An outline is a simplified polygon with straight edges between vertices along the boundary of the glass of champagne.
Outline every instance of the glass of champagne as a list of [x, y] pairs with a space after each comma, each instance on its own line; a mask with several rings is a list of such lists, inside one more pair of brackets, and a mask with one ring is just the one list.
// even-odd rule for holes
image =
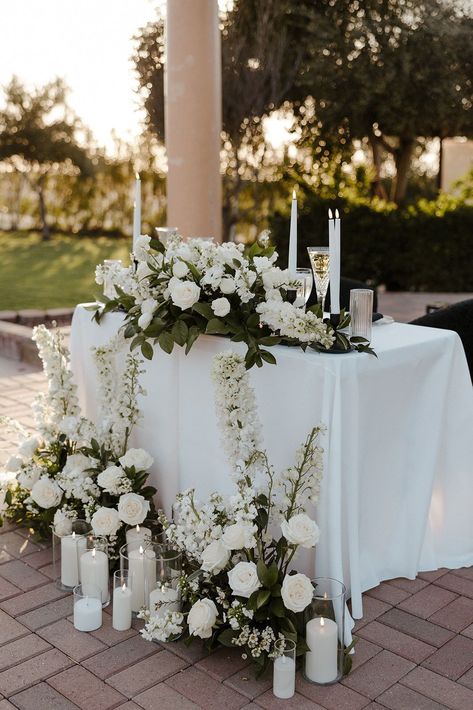
[[303, 307], [306, 305], [311, 293], [313, 285], [313, 279], [312, 270], [309, 268], [296, 268], [296, 279], [299, 283], [297, 290], [296, 300], [294, 305], [298, 307]]
[[316, 246], [307, 248], [313, 272], [318, 302], [322, 307], [322, 315], [324, 312], [325, 300], [328, 288], [329, 280], [330, 255], [328, 247], [322, 246]]

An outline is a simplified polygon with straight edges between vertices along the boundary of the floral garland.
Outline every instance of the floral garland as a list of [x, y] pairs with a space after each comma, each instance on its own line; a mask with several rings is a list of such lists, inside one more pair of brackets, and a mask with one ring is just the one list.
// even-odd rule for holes
[[60, 534], [69, 534], [74, 519], [81, 518], [90, 523], [95, 534], [107, 536], [111, 550], [111, 558], [115, 557], [125, 537], [125, 525], [141, 524], [147, 518], [156, 518], [153, 500], [155, 489], [146, 485], [147, 471], [154, 461], [145, 450], [128, 448], [129, 436], [139, 417], [137, 399], [144, 391], [139, 383], [142, 361], [136, 354], [128, 354], [122, 372], [116, 372], [115, 358], [125, 345], [123, 338], [115, 339], [107, 346], [96, 349], [94, 354], [98, 369], [100, 415], [98, 427], [81, 415], [76, 388], [70, 369], [70, 355], [60, 332], [47, 330], [44, 326], [38, 326], [33, 333], [48, 381], [48, 392], [36, 398], [33, 407], [39, 437], [31, 436], [19, 425], [10, 420], [2, 422], [19, 435], [20, 442], [17, 454], [8, 461], [2, 479], [3, 514], [11, 521], [31, 528], [42, 537], [49, 537], [51, 525]]
[[[241, 647], [243, 658], [250, 657], [263, 669], [276, 654], [276, 641], [282, 637], [292, 638], [297, 644], [297, 654], [307, 651], [304, 637], [306, 617], [314, 594], [311, 580], [303, 574], [290, 571], [291, 562], [300, 547], [311, 548], [317, 544], [320, 534], [316, 523], [305, 513], [308, 503], [317, 501], [322, 474], [322, 450], [318, 444], [321, 427], [313, 428], [297, 455], [295, 464], [277, 476], [260, 446], [256, 401], [242, 357], [230, 351], [217, 355], [214, 359], [212, 375], [216, 390], [215, 399], [225, 449], [235, 471], [236, 493], [227, 499], [216, 493], [203, 505], [197, 501], [193, 490], [187, 490], [177, 496], [172, 522], [161, 512], [160, 519], [171, 547], [184, 552], [187, 570], [179, 582], [183, 603], [181, 611], [161, 609], [154, 611], [145, 609], [139, 614], [146, 622], [141, 633], [145, 639], [165, 641], [178, 635], [205, 638], [211, 647], [217, 644]], [[261, 474], [265, 478], [264, 488], [256, 484]]]

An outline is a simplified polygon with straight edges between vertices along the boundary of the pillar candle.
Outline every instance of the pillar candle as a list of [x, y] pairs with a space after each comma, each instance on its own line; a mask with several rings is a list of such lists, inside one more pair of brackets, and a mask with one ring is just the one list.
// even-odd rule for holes
[[150, 590], [156, 586], [156, 556], [153, 550], [147, 550], [145, 557], [142, 545], [138, 550], [131, 550], [128, 555], [129, 563], [129, 574], [131, 579], [132, 595], [132, 611], [137, 612], [145, 605], [145, 587]]
[[79, 565], [78, 561], [82, 553], [86, 548], [86, 541], [85, 537], [76, 535], [74, 531], [73, 534], [61, 537], [61, 582], [64, 586], [71, 587], [78, 585], [80, 580], [79, 573]]
[[109, 573], [108, 556], [102, 551], [95, 548], [82, 554], [80, 558], [80, 569], [81, 583], [85, 594], [87, 594], [87, 585], [91, 585], [101, 590], [102, 603], [107, 603], [109, 600]]
[[133, 219], [133, 250], [137, 240], [141, 233], [141, 181], [138, 173], [136, 173], [135, 188], [134, 210]]
[[332, 219], [332, 213], [329, 209], [329, 235], [330, 271], [330, 310], [332, 314], [340, 314], [340, 220], [338, 210], [335, 211], [335, 219]]
[[295, 690], [295, 661], [289, 657], [284, 655], [275, 659], [273, 670], [273, 693], [277, 698], [286, 699], [293, 697]]
[[132, 618], [132, 593], [130, 588], [124, 584], [120, 587], [118, 586], [114, 589], [113, 598], [113, 607], [112, 624], [113, 628], [119, 631], [124, 631], [130, 629]]
[[88, 597], [78, 599], [74, 604], [73, 615], [73, 621], [75, 629], [82, 631], [92, 631], [101, 627], [102, 623], [102, 606], [100, 601], [98, 598]]
[[136, 527], [130, 528], [126, 533], [126, 539], [127, 545], [138, 548], [140, 545], [144, 547], [145, 545], [145, 538], [151, 538], [151, 530], [145, 527], [141, 527], [140, 525], [136, 525]]
[[297, 262], [297, 201], [295, 189], [294, 188], [292, 198], [289, 245], [289, 251], [288, 268], [292, 278], [296, 278]]
[[338, 666], [337, 662], [338, 648], [338, 630], [337, 625], [333, 620], [322, 617], [318, 617], [309, 621], [306, 626], [306, 641], [311, 651], [305, 654], [305, 674], [309, 680], [320, 684], [329, 683], [335, 681], [338, 675]]
[[168, 612], [176, 612], [180, 611], [181, 607], [178, 590], [163, 585], [155, 589], [149, 594], [149, 609], [152, 616], [163, 617]]

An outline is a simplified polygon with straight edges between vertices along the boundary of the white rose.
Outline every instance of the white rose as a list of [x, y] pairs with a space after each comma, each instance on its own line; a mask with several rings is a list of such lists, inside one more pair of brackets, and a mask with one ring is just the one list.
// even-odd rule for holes
[[120, 526], [120, 521], [118, 512], [115, 508], [99, 507], [91, 518], [91, 523], [93, 531], [96, 535], [100, 535], [107, 536], [116, 534], [116, 533]]
[[59, 509], [55, 513], [53, 521], [54, 527], [54, 531], [60, 536], [69, 535], [72, 531], [72, 520], [70, 516], [65, 512]]
[[23, 461], [20, 457], [16, 456], [11, 456], [8, 460], [6, 464], [5, 469], [7, 472], [11, 472], [14, 473], [18, 471], [22, 465]]
[[31, 496], [35, 503], [39, 506], [46, 509], [59, 505], [62, 497], [62, 491], [58, 484], [47, 476], [42, 476], [33, 486], [31, 492]]
[[118, 513], [121, 520], [127, 524], [133, 526], [143, 523], [150, 509], [150, 503], [141, 495], [134, 493], [126, 493], [128, 494], [121, 495], [118, 504]]
[[305, 548], [309, 548], [313, 547], [318, 543], [320, 536], [320, 530], [316, 523], [304, 513], [300, 513], [291, 517], [289, 521], [283, 519], [281, 526], [282, 534], [290, 544], [299, 545]]
[[22, 442], [17, 452], [22, 456], [26, 458], [31, 458], [39, 446], [41, 442], [35, 437], [31, 437]]
[[250, 524], [236, 523], [225, 528], [222, 538], [222, 545], [229, 550], [239, 550], [243, 548], [252, 548], [256, 546], [256, 541], [254, 534], [256, 531], [256, 527]]
[[216, 574], [223, 570], [230, 558], [230, 551], [224, 546], [220, 540], [215, 540], [205, 548], [202, 553], [202, 562], [201, 566], [202, 570]]
[[120, 467], [116, 466], [110, 466], [98, 475], [97, 480], [98, 485], [107, 492], [113, 495], [117, 495], [119, 485], [122, 479], [126, 477], [124, 470]]
[[196, 283], [190, 281], [180, 282], [170, 282], [169, 286], [170, 290], [171, 301], [182, 310], [186, 310], [190, 308], [199, 300], [201, 289]]
[[212, 600], [205, 598], [195, 603], [190, 610], [187, 619], [190, 635], [197, 636], [203, 639], [212, 637], [212, 629], [217, 619], [218, 615], [217, 608]]
[[230, 303], [227, 298], [223, 297], [216, 299], [212, 302], [211, 306], [214, 313], [217, 317], [223, 317], [227, 315], [230, 311]]
[[26, 489], [31, 490], [36, 483], [40, 478], [44, 470], [39, 466], [31, 465], [20, 470], [17, 474], [17, 479], [20, 485], [21, 486]]
[[173, 266], [173, 274], [175, 277], [180, 279], [185, 277], [187, 274], [189, 270], [188, 266], [182, 261], [177, 261]]
[[118, 460], [124, 468], [129, 468], [134, 467], [136, 471], [145, 471], [152, 465], [154, 460], [149, 453], [142, 449], [131, 448]]
[[313, 597], [313, 587], [309, 578], [305, 574], [298, 573], [293, 575], [286, 575], [282, 584], [281, 593], [282, 599], [285, 607], [295, 613], [303, 611], [311, 602]]
[[219, 287], [222, 293], [227, 294], [231, 294], [235, 292], [235, 282], [233, 278], [229, 277], [224, 277], [220, 282], [220, 283]]
[[228, 574], [229, 583], [234, 595], [242, 597], [249, 598], [253, 592], [260, 588], [261, 584], [258, 578], [256, 565], [252, 562], [239, 562]]

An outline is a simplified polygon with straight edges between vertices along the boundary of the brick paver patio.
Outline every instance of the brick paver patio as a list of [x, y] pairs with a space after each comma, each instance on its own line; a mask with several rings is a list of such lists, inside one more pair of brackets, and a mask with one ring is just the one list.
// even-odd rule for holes
[[[234, 651], [223, 649], [209, 655], [197, 641], [189, 649], [181, 642], [158, 645], [144, 641], [138, 633], [140, 622], [136, 621], [129, 632], [116, 632], [111, 626], [111, 607], [105, 610], [103, 628], [91, 633], [76, 632], [72, 623], [72, 598], [56, 590], [52, 578], [50, 546], [29, 539], [27, 532], [8, 525], [0, 530], [0, 710], [18, 708], [22, 710], [105, 710], [116, 708], [123, 710], [229, 710], [238, 709], [354, 710], [384, 708], [395, 710], [473, 710], [473, 569], [445, 570], [420, 574], [416, 580], [394, 579], [364, 594], [364, 618], [356, 623], [357, 644], [352, 673], [339, 684], [324, 688], [313, 686], [298, 675], [296, 696], [288, 701], [277, 700], [271, 693], [271, 675], [255, 681], [251, 667]], [[31, 367], [0, 358], [0, 412], [16, 418], [29, 427], [34, 426], [30, 405], [35, 393], [45, 388], [43, 375]], [[0, 458], [5, 458], [12, 450], [12, 443], [0, 432]]]

